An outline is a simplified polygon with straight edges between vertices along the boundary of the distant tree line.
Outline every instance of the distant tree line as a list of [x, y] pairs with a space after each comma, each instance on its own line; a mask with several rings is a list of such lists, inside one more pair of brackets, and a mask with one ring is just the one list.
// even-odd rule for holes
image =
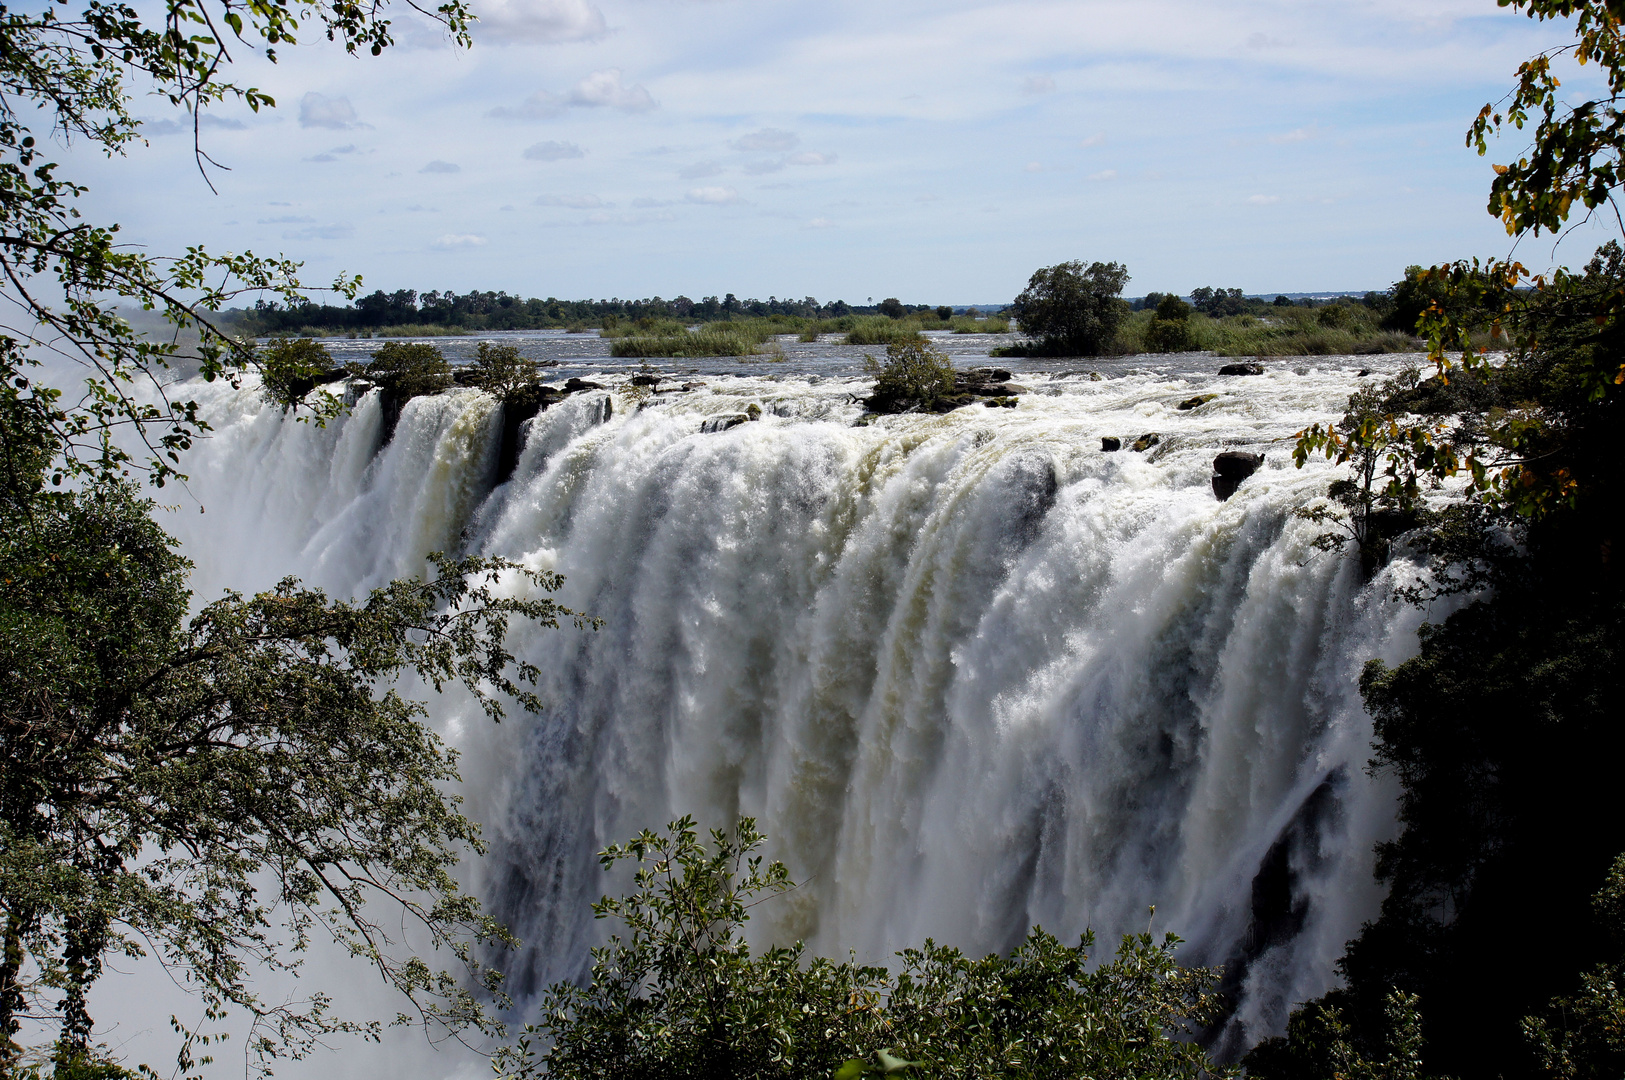
[[242, 330], [257, 337], [315, 331], [339, 333], [418, 325], [473, 331], [525, 330], [578, 326], [614, 326], [624, 321], [679, 319], [690, 322], [712, 322], [780, 315], [800, 318], [831, 319], [854, 315], [885, 315], [898, 320], [916, 312], [964, 311], [950, 306], [908, 305], [893, 297], [871, 305], [852, 305], [840, 300], [821, 302], [814, 297], [793, 298], [740, 299], [733, 293], [694, 300], [682, 295], [672, 298], [572, 300], [525, 298], [502, 291], [428, 291], [404, 289], [389, 293], [379, 290], [343, 306], [310, 302], [286, 304], [264, 299], [242, 314]]

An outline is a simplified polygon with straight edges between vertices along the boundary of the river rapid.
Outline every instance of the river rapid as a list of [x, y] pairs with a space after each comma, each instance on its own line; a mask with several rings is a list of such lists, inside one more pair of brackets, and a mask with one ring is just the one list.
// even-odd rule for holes
[[[626, 883], [604, 875], [594, 856], [603, 846], [688, 813], [708, 827], [751, 813], [802, 888], [752, 912], [755, 943], [804, 939], [815, 952], [877, 961], [928, 936], [975, 954], [1013, 947], [1035, 923], [1070, 940], [1092, 926], [1103, 944], [1149, 925], [1181, 934], [1186, 963], [1226, 963], [1237, 1010], [1219, 1045], [1229, 1054], [1282, 1029], [1291, 1006], [1330, 987], [1341, 946], [1378, 907], [1371, 848], [1395, 828], [1392, 784], [1366, 774], [1371, 731], [1355, 682], [1367, 659], [1403, 660], [1424, 614], [1388, 598], [1403, 561], [1362, 584], [1355, 560], [1315, 549], [1316, 525], [1294, 516], [1340, 473], [1324, 461], [1293, 468], [1292, 433], [1338, 416], [1353, 389], [1418, 357], [1272, 359], [1261, 377], [1218, 376], [1219, 359], [1201, 355], [1019, 364], [1020, 406], [860, 420], [867, 383], [852, 350], [817, 349], [779, 362], [668, 362], [690, 392], [656, 394], [626, 384], [632, 370], [573, 340], [558, 373], [602, 381], [531, 421], [513, 476], [496, 483], [502, 406], [474, 389], [410, 401], [386, 444], [377, 391], [361, 394], [348, 417], [319, 428], [266, 405], [255, 386], [189, 385], [216, 430], [184, 462], [192, 480], [167, 522], [195, 563], [197, 598], [266, 587], [287, 574], [346, 596], [421, 570], [431, 550], [498, 554], [565, 575], [560, 601], [605, 620], [600, 631], [517, 629], [513, 647], [542, 668], [546, 712], [493, 725], [455, 693], [431, 702], [432, 722], [463, 755], [463, 796], [493, 845], [469, 883], [525, 943], [507, 965], [521, 1014], [549, 980], [578, 976], [605, 930], [588, 903]], [[1230, 448], [1265, 453], [1265, 465], [1223, 503], [1209, 485], [1214, 455]], [[951, 342], [960, 365], [987, 364], [985, 342]], [[762, 417], [718, 432], [714, 421], [755, 404]], [[1190, 411], [1177, 404], [1205, 392], [1218, 398]], [[1153, 431], [1160, 441], [1143, 453], [1127, 445]]]

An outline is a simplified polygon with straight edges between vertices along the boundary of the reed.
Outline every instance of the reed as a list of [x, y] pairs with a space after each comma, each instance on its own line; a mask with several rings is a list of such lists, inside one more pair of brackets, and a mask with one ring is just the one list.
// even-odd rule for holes
[[746, 356], [769, 351], [762, 346], [780, 332], [778, 325], [768, 320], [741, 320], [711, 323], [693, 331], [674, 323], [675, 329], [614, 338], [610, 354], [615, 357], [684, 358], [693, 357]]
[[884, 316], [860, 318], [847, 334], [846, 345], [885, 345], [915, 341], [920, 338], [920, 323], [910, 320], [893, 320]]

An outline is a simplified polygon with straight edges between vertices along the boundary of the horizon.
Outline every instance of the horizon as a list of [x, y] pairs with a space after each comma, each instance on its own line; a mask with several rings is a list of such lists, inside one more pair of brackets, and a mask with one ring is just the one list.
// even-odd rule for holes
[[[365, 289], [507, 290], [536, 297], [723, 294], [854, 297], [895, 295], [909, 303], [1017, 293], [1035, 269], [1067, 260], [1124, 262], [1140, 295], [1218, 284], [1273, 296], [1265, 282], [1296, 281], [1295, 294], [1336, 295], [1329, 282], [1398, 280], [1407, 265], [1507, 254], [1513, 245], [1484, 207], [1493, 163], [1522, 149], [1504, 140], [1483, 160], [1462, 143], [1477, 108], [1504, 95], [1520, 61], [1566, 34], [1481, 0], [1447, 0], [1420, 14], [1394, 0], [1351, 11], [1335, 3], [1160, 1], [1128, 10], [1102, 3], [980, 3], [771, 7], [730, 0], [476, 0], [475, 47], [456, 51], [418, 15], [394, 11], [397, 44], [378, 58], [348, 58], [316, 43], [284, 49], [276, 67], [247, 52], [236, 58], [243, 82], [270, 91], [279, 106], [259, 114], [224, 106], [202, 116], [203, 149], [230, 170], [209, 168], [212, 195], [191, 154], [189, 118], [155, 99], [143, 111], [150, 145], [108, 162], [81, 145], [64, 152], [92, 189], [81, 202], [92, 218], [120, 220], [124, 240], [162, 254], [200, 241], [217, 250], [279, 252], [306, 263], [307, 284], [360, 272]], [[1519, 253], [1527, 262], [1583, 262], [1602, 233], [1596, 224]], [[1587, 92], [1597, 73], [1564, 70], [1565, 89]]]

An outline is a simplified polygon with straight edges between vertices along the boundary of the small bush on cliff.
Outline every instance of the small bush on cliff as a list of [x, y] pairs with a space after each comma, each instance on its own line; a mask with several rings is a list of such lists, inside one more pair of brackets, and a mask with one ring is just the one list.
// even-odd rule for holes
[[869, 355], [865, 355], [865, 369], [876, 376], [872, 403], [890, 405], [911, 402], [927, 409], [938, 399], [953, 392], [955, 373], [950, 358], [921, 339], [889, 343], [884, 363]]
[[325, 374], [334, 368], [332, 357], [319, 342], [306, 338], [286, 338], [273, 341], [261, 350], [258, 358], [262, 377], [262, 389], [267, 399], [286, 410], [297, 409]]
[[708, 851], [686, 816], [659, 835], [648, 831], [599, 855], [606, 869], [625, 859], [638, 863], [633, 893], [593, 905], [598, 918], [617, 918], [624, 930], [595, 951], [589, 984], [558, 983], [546, 992], [541, 1023], [527, 1027], [516, 1046], [498, 1055], [498, 1074], [513, 1080], [552, 1078], [619, 1080], [819, 1078], [890, 1074], [922, 1078], [1022, 1078], [1084, 1076], [1105, 1080], [1168, 1080], [1227, 1075], [1187, 1036], [1214, 1014], [1216, 971], [1179, 968], [1172, 955], [1180, 940], [1170, 934], [1157, 943], [1149, 933], [1125, 937], [1114, 960], [1089, 969], [1090, 934], [1070, 948], [1037, 927], [1013, 954], [974, 960], [932, 942], [899, 953], [897, 971], [805, 956], [801, 943], [753, 955], [741, 932], [752, 906], [794, 888], [784, 867], [752, 853], [764, 841], [750, 818], [740, 818], [732, 835], [713, 829]]
[[473, 366], [473, 383], [506, 404], [523, 395], [540, 380], [540, 370], [536, 362], [522, 357], [516, 346], [482, 341], [478, 346]]
[[450, 366], [438, 348], [424, 343], [406, 343], [391, 341], [380, 347], [364, 370], [366, 376], [399, 401], [440, 392], [451, 384]]

